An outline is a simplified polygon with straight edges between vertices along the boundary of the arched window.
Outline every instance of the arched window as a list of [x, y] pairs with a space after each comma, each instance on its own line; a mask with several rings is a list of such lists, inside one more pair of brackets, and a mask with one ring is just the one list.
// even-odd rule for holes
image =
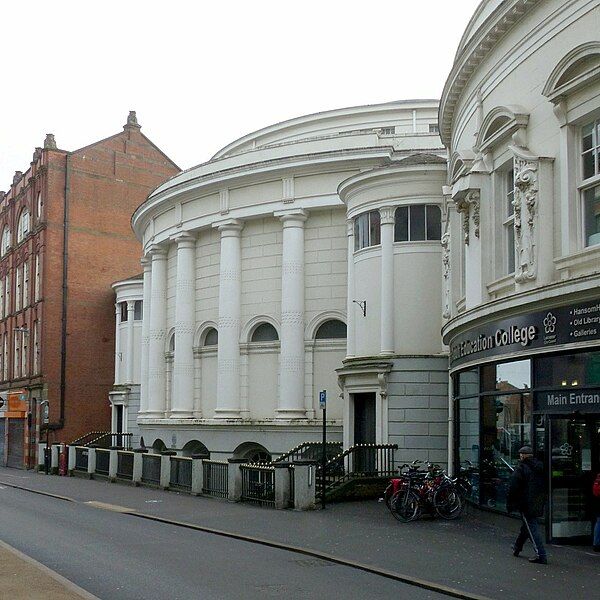
[[159, 438], [157, 439], [156, 439], [152, 445], [152, 449], [153, 453], [159, 453], [163, 452], [167, 450], [167, 447], [165, 443]]
[[332, 319], [321, 324], [317, 330], [315, 335], [315, 339], [345, 339], [347, 336], [347, 329], [346, 324], [341, 321], [336, 319]]
[[218, 331], [214, 328], [211, 327], [205, 332], [202, 346], [206, 347], [207, 346], [218, 346]]
[[37, 218], [38, 222], [41, 221], [43, 213], [43, 203], [42, 196], [41, 192], [38, 192], [37, 199]]
[[3, 230], [0, 245], [0, 255], [4, 257], [10, 248], [11, 244], [11, 238], [9, 226], [5, 226]]
[[175, 350], [175, 334], [173, 333], [170, 338], [169, 341], [169, 352], [174, 352]]
[[434, 205], [414, 204], [416, 205], [402, 206], [398, 207], [395, 212], [394, 241], [398, 242], [413, 241], [422, 241], [441, 240], [441, 211], [438, 205]]
[[274, 326], [269, 323], [262, 323], [256, 327], [252, 334], [251, 338], [251, 342], [270, 342], [279, 340], [278, 334]]
[[380, 214], [378, 210], [374, 210], [358, 215], [354, 220], [355, 251], [363, 248], [380, 244]]
[[27, 208], [24, 208], [21, 213], [19, 219], [18, 223], [17, 236], [17, 243], [21, 243], [30, 231], [30, 214]]
[[204, 444], [197, 440], [191, 440], [184, 445], [182, 449], [182, 455], [186, 457], [190, 457], [194, 455], [202, 456], [203, 458], [208, 459], [210, 458], [210, 452]]

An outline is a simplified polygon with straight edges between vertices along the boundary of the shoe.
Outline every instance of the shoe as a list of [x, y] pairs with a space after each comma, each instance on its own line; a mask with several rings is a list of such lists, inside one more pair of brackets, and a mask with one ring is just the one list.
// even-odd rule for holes
[[536, 556], [535, 558], [530, 558], [529, 561], [531, 563], [540, 564], [544, 564], [544, 565], [548, 564], [547, 558], [543, 557]]
[[521, 550], [518, 549], [514, 547], [512, 549], [512, 554], [514, 557], [518, 557], [520, 554]]

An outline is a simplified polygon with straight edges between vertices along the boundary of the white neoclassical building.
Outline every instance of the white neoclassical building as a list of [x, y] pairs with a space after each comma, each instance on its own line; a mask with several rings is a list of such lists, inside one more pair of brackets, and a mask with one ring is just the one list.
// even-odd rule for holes
[[481, 3], [465, 31], [443, 93], [439, 114], [441, 135], [450, 157], [446, 197], [449, 208], [443, 239], [444, 250], [443, 337], [450, 349], [450, 369], [453, 387], [451, 451], [457, 460], [472, 460], [479, 470], [472, 499], [497, 510], [506, 510], [506, 483], [522, 445], [531, 445], [549, 472], [548, 536], [554, 540], [573, 540], [590, 535], [589, 495], [591, 478], [600, 470], [600, 3], [596, 0], [488, 0]]
[[[115, 283], [117, 298], [117, 385], [111, 398], [116, 411], [125, 411], [120, 423], [151, 445], [184, 451], [208, 451], [213, 456], [255, 456], [280, 454], [305, 441], [320, 439], [322, 422], [318, 394], [326, 390], [329, 439], [346, 442], [396, 442], [412, 456], [446, 460], [447, 368], [439, 333], [441, 325], [441, 188], [445, 181], [445, 153], [438, 136], [436, 100], [415, 100], [329, 111], [276, 124], [241, 138], [222, 149], [210, 161], [175, 176], [154, 191], [132, 216], [132, 225], [143, 246], [143, 279]], [[136, 321], [135, 311], [140, 298], [143, 304], [143, 321]]]

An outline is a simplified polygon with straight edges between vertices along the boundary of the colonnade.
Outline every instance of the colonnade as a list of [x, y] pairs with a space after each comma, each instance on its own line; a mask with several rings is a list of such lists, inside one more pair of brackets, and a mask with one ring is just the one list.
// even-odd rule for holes
[[[167, 248], [164, 244], [151, 246], [142, 262], [144, 269], [144, 312], [142, 330], [142, 349], [140, 417], [145, 418], [190, 418], [199, 414], [194, 412], [194, 366], [193, 343], [195, 328], [196, 273], [195, 268], [196, 238], [191, 232], [181, 232], [168, 241], [177, 245], [177, 260], [175, 308], [175, 339], [171, 410], [166, 414], [165, 350], [167, 330]], [[304, 224], [308, 216], [305, 210], [293, 209], [273, 213], [282, 222], [282, 237], [280, 363], [280, 390], [276, 418], [281, 420], [300, 419], [306, 416], [304, 397], [305, 363], [304, 335], [305, 325], [304, 294]], [[242, 419], [240, 371], [240, 340], [242, 307], [241, 288], [242, 256], [241, 240], [244, 223], [237, 219], [228, 219], [213, 224], [220, 234], [220, 249], [217, 372], [217, 401], [214, 418], [220, 420], [238, 420]]]

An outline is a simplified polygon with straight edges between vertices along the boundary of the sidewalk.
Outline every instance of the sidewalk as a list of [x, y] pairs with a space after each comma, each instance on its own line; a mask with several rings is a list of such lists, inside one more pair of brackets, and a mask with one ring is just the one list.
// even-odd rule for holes
[[0, 588], [0, 598], [14, 600], [80, 600], [84, 599], [93, 600], [95, 597], [44, 566], [1, 541], [0, 542]]
[[[451, 522], [431, 519], [405, 524], [396, 522], [383, 504], [376, 501], [349, 502], [330, 505], [323, 511], [304, 512], [271, 510], [214, 499], [102, 481], [52, 476], [0, 467], [0, 484], [14, 485], [68, 497], [78, 502], [92, 502], [91, 506], [102, 507], [101, 503], [118, 510], [123, 507], [143, 514], [302, 547], [438, 583], [493, 598], [504, 597], [585, 600], [596, 597], [600, 588], [600, 555], [582, 548], [554, 546], [548, 547], [550, 566], [532, 565], [525, 558], [533, 554], [529, 545], [520, 559], [512, 557], [510, 547], [519, 527], [518, 521], [472, 509], [459, 520]], [[60, 501], [48, 498], [49, 502]]]

